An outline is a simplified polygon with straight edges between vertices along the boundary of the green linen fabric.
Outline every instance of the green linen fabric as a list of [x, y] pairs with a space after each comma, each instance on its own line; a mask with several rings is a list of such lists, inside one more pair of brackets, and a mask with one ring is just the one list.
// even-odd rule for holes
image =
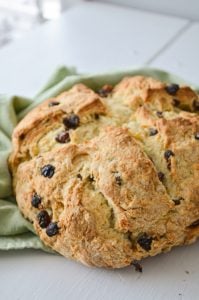
[[[125, 76], [132, 75], [148, 75], [166, 82], [173, 82], [181, 84], [185, 84], [184, 80], [181, 79], [172, 74], [160, 70], [147, 68], [139, 68], [102, 74], [86, 75], [77, 74], [74, 68], [60, 67], [53, 75], [45, 86], [36, 96], [31, 99], [18, 96], [14, 96], [0, 95], [0, 250], [18, 249], [29, 248], [41, 249], [49, 251], [35, 234], [32, 224], [23, 218], [19, 211], [15, 200], [12, 194], [12, 188], [11, 179], [7, 164], [7, 159], [12, 147], [11, 146], [11, 137], [13, 129], [22, 118], [34, 107], [44, 100], [57, 95], [61, 92], [70, 88], [75, 84], [80, 82], [95, 90], [105, 84], [115, 84]], [[194, 85], [193, 89], [197, 89]]]

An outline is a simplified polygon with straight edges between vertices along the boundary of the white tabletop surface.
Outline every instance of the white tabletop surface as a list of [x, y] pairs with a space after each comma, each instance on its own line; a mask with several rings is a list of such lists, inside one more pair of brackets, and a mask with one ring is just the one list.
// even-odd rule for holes
[[[44, 25], [24, 38], [0, 50], [0, 93], [20, 94], [31, 97], [37, 92], [51, 73], [58, 65], [65, 64], [76, 67], [81, 72], [99, 72], [114, 69], [128, 68], [145, 64], [165, 69], [173, 72], [199, 85], [199, 24], [187, 20], [129, 9], [118, 6], [94, 3], [84, 3], [68, 10], [60, 20]], [[199, 299], [198, 275], [199, 271], [199, 242], [193, 245], [174, 249], [170, 253], [146, 259], [142, 262], [143, 274], [138, 273], [131, 267], [120, 270], [108, 270], [92, 268], [88, 268], [59, 256], [31, 250], [0, 252], [0, 299], [4, 300], [27, 299], [60, 299], [108, 299], [112, 300], [139, 299], [147, 300], [186, 299]]]

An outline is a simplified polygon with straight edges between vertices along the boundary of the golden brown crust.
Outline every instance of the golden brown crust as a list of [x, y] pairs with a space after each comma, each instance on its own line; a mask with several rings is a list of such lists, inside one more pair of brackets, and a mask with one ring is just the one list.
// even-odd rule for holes
[[[67, 257], [78, 260], [85, 264], [103, 267], [119, 268], [129, 265], [133, 260], [137, 260], [169, 250], [174, 246], [194, 242], [199, 234], [199, 117], [194, 110], [198, 95], [188, 87], [169, 86], [157, 80], [140, 76], [136, 76], [123, 79], [112, 91], [109, 85], [98, 94], [81, 84], [77, 85], [53, 99], [46, 100], [26, 116], [16, 128], [13, 134], [13, 151], [9, 159], [10, 168], [14, 178], [14, 188], [19, 207], [25, 217], [32, 222], [37, 233], [45, 244]], [[38, 219], [38, 214], [43, 210], [49, 214], [52, 223], [57, 225], [55, 234], [49, 237], [49, 219], [43, 227]], [[52, 168], [47, 170], [44, 177], [44, 169], [47, 165]], [[32, 203], [35, 196], [38, 203]]]
[[[14, 149], [13, 153], [10, 158], [11, 164], [17, 166], [19, 162], [38, 154], [38, 150], [37, 143], [43, 136], [51, 130], [59, 130], [63, 128], [62, 119], [73, 112], [81, 117], [86, 118], [86, 116], [97, 114], [101, 114], [105, 113], [105, 106], [99, 96], [82, 84], [78, 84], [69, 91], [61, 94], [57, 98], [48, 99], [42, 103], [34, 109], [27, 115], [24, 118], [17, 126], [17, 129], [13, 133], [13, 138]], [[58, 105], [48, 106], [54, 103]]]

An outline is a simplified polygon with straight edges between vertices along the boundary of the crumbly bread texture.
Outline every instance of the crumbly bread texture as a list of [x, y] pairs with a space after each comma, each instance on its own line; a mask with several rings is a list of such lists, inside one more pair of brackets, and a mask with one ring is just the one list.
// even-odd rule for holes
[[199, 97], [190, 87], [180, 87], [175, 84], [166, 84], [149, 77], [135, 76], [125, 78], [114, 87], [107, 85], [96, 92], [82, 84], [78, 84], [55, 98], [47, 100], [33, 110], [18, 124], [13, 134], [13, 150], [9, 159], [9, 165], [12, 173], [14, 190], [19, 207], [23, 215], [32, 222], [37, 233], [45, 244], [65, 256], [80, 261], [85, 264], [100, 267], [121, 268], [145, 257], [168, 251], [174, 246], [193, 243], [199, 235], [199, 117], [197, 113], [199, 109]]

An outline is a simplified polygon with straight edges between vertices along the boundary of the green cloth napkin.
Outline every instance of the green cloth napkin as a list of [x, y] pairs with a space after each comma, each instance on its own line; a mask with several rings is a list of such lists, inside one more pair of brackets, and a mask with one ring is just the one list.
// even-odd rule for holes
[[74, 68], [61, 67], [53, 75], [45, 86], [34, 98], [30, 99], [19, 96], [14, 96], [0, 95], [0, 250], [17, 249], [30, 248], [41, 249], [49, 251], [35, 234], [31, 223], [23, 218], [19, 211], [12, 193], [11, 180], [7, 164], [7, 159], [11, 149], [11, 135], [14, 128], [20, 119], [24, 117], [31, 109], [44, 100], [57, 95], [61, 92], [70, 88], [77, 83], [83, 83], [93, 89], [97, 89], [106, 84], [115, 84], [122, 79], [122, 77], [130, 75], [148, 75], [166, 82], [173, 82], [181, 84], [186, 84], [183, 80], [173, 75], [160, 70], [145, 68], [134, 69], [103, 74], [89, 75], [81, 75], [77, 74]]

